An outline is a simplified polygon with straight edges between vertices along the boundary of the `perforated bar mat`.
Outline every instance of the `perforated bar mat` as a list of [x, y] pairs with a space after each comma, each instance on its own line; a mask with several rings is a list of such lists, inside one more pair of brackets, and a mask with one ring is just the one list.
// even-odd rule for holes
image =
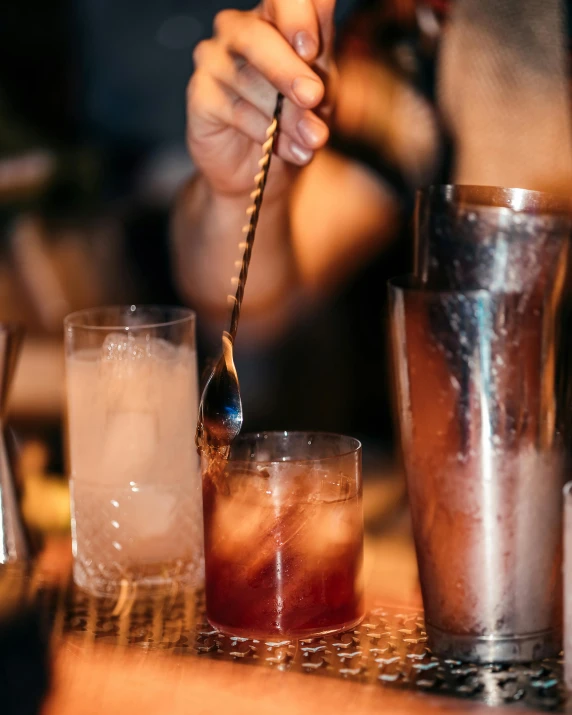
[[98, 600], [83, 593], [70, 584], [64, 589], [58, 589], [35, 574], [27, 574], [18, 568], [0, 569], [0, 612], [8, 605], [26, 601], [38, 607], [55, 640], [70, 638], [79, 647], [97, 642], [168, 652], [174, 656], [209, 658], [213, 660], [235, 661], [257, 667], [273, 668], [280, 671], [304, 673], [311, 677], [335, 677], [387, 687], [427, 692], [480, 701], [496, 705], [518, 702], [540, 710], [562, 711], [564, 705], [563, 668], [561, 659], [549, 659], [526, 665], [503, 666], [495, 665], [482, 666], [437, 658], [428, 649], [422, 613], [381, 607], [371, 610], [358, 628], [322, 638], [300, 641], [262, 641], [228, 637], [214, 631], [206, 622], [202, 594], [172, 592], [155, 599]]

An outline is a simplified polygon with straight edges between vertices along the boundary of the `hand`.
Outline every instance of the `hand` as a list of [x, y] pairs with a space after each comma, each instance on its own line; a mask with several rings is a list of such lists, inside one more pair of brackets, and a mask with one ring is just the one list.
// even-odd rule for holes
[[329, 131], [324, 119], [328, 113], [330, 83], [334, 70], [332, 59], [334, 0], [265, 0], [252, 11], [225, 10], [216, 16], [214, 38], [199, 43], [194, 52], [195, 71], [188, 86], [188, 145], [195, 163], [214, 193], [243, 196], [251, 191], [267, 129], [272, 119], [278, 91], [285, 95], [278, 138], [267, 193], [283, 191], [295, 167], [304, 166], [312, 159], [314, 152], [327, 142]]

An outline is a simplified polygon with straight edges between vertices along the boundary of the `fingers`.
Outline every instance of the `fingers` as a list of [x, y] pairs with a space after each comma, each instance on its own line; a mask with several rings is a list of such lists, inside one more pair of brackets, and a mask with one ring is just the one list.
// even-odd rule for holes
[[[252, 66], [230, 56], [228, 52], [217, 41], [204, 41], [195, 51], [195, 60], [197, 71], [207, 73], [219, 82], [225, 89], [237, 112], [245, 103], [257, 110], [264, 119], [267, 128], [272, 118], [276, 102], [276, 88]], [[289, 100], [284, 101], [280, 125], [282, 134], [287, 136], [295, 146], [293, 153], [297, 148], [315, 151], [325, 144], [329, 135], [328, 126], [313, 111], [300, 108]], [[259, 132], [256, 137], [250, 137], [258, 141], [258, 137], [263, 136]], [[303, 152], [297, 152], [300, 161]]]
[[194, 54], [195, 69], [206, 71], [238, 95], [256, 106], [270, 119], [273, 113], [276, 102], [277, 90], [263, 75], [241, 58], [231, 56], [225, 47], [215, 40], [208, 40], [200, 43], [196, 48]]
[[244, 13], [232, 10], [226, 10], [218, 14], [215, 22], [216, 36], [229, 52], [242, 58], [262, 75], [288, 99], [303, 108], [312, 108], [317, 106], [323, 98], [325, 89], [322, 80], [296, 53], [285, 38], [277, 29], [253, 12]]
[[315, 9], [312, 0], [268, 0], [261, 5], [261, 17], [272, 22], [300, 57], [307, 62], [313, 62], [320, 53], [320, 29]]
[[329, 135], [328, 127], [321, 117], [326, 116], [324, 77], [328, 75], [330, 60], [324, 49], [329, 43], [329, 28], [332, 24], [334, 0], [265, 0], [258, 9], [248, 12], [225, 10], [215, 17], [215, 38], [200, 43], [194, 52], [195, 72], [189, 86], [188, 103], [188, 136], [190, 149], [198, 165], [209, 168], [220, 162], [220, 152], [224, 149], [226, 161], [242, 163], [248, 155], [254, 158], [252, 143], [263, 144], [274, 110], [278, 90], [285, 97], [275, 150], [278, 156], [286, 161], [300, 166], [310, 162], [315, 151], [325, 145]]
[[[245, 137], [261, 146], [266, 139], [266, 133], [270, 120], [268, 116], [248, 101], [232, 92], [208, 73], [198, 69], [193, 76], [188, 89], [188, 129], [190, 146], [202, 142], [210, 136], [229, 127], [234, 128]], [[276, 148], [277, 156], [289, 162], [301, 166], [306, 164], [312, 159], [316, 142], [321, 146], [328, 138], [328, 129], [324, 123], [308, 110], [301, 110], [291, 104], [284, 107], [279, 136]]]
[[313, 0], [315, 10], [318, 20], [320, 28], [322, 44], [322, 52], [331, 53], [333, 45], [335, 22], [334, 24], [335, 0]]
[[299, 166], [303, 166], [309, 163], [312, 158], [313, 158], [314, 152], [296, 143], [282, 133], [278, 137], [276, 152], [277, 156], [292, 164]]
[[261, 17], [273, 23], [281, 34], [285, 37], [298, 54], [307, 62], [313, 62], [317, 60], [317, 64], [323, 69], [330, 63], [333, 46], [335, 0], [263, 0], [260, 9]]
[[267, 118], [246, 101], [241, 101], [230, 96], [223, 86], [207, 73], [199, 70], [193, 76], [188, 89], [189, 131], [192, 140], [202, 140], [210, 134], [230, 126], [237, 129], [247, 137], [260, 144], [265, 140], [265, 135], [268, 124]]

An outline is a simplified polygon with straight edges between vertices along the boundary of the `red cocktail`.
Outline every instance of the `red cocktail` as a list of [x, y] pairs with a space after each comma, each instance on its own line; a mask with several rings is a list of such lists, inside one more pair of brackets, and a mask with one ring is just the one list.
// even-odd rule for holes
[[228, 462], [203, 465], [207, 615], [211, 625], [233, 635], [265, 638], [278, 636], [293, 638], [310, 637], [354, 627], [363, 616], [362, 559], [363, 551], [363, 521], [361, 495], [361, 448], [358, 440], [327, 434], [289, 433], [266, 433], [238, 438]]

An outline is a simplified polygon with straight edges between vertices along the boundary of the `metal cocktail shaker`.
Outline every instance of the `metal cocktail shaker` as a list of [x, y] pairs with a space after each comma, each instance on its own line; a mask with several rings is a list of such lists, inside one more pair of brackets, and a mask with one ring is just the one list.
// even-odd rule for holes
[[527, 661], [556, 654], [561, 642], [561, 495], [565, 466], [556, 390], [557, 317], [566, 269], [567, 238], [572, 224], [567, 204], [537, 192], [481, 187], [435, 187], [418, 197], [415, 276], [390, 282], [390, 308], [401, 437], [430, 646], [439, 654], [464, 660], [487, 662]]

